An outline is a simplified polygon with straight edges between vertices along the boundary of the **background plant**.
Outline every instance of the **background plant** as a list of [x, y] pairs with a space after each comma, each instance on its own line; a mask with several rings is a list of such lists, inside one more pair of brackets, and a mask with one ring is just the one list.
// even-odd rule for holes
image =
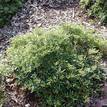
[[32, 32], [25, 35], [16, 37], [12, 39], [11, 43], [9, 48], [7, 49], [6, 54], [1, 62], [0, 67], [0, 72], [5, 75], [11, 74], [15, 73], [16, 77], [18, 83], [32, 92], [41, 99], [41, 107], [75, 107], [79, 104], [85, 104], [93, 94], [97, 95], [100, 90], [102, 83], [104, 79], [104, 73], [102, 69], [100, 67], [100, 63], [102, 56], [102, 52], [100, 49], [101, 46], [103, 46], [100, 39], [96, 39], [93, 35], [94, 34], [90, 30], [86, 30], [83, 26], [77, 25], [72, 25], [67, 24], [51, 29], [47, 31], [45, 30], [37, 29]]
[[107, 0], [81, 0], [80, 2], [83, 8], [84, 6], [86, 9], [90, 9], [89, 10], [88, 12], [90, 16], [93, 16], [100, 19], [101, 22], [106, 23], [107, 23]]
[[14, 14], [16, 13], [20, 6], [21, 8], [23, 0], [0, 0], [0, 27], [1, 27], [7, 23], [8, 21], [9, 23], [9, 21]]

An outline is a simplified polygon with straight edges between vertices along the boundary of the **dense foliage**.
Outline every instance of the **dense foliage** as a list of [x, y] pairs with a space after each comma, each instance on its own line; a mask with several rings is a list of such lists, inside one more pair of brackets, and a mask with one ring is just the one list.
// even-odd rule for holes
[[9, 21], [12, 16], [16, 13], [19, 7], [21, 7], [22, 3], [23, 0], [0, 0], [0, 27], [1, 27]]
[[40, 98], [42, 103], [41, 106], [46, 107], [77, 107], [78, 104], [85, 104], [93, 94], [96, 94], [99, 90], [101, 86], [101, 84], [104, 78], [103, 74], [103, 70], [102, 70], [99, 65], [101, 60], [102, 53], [101, 55], [99, 47], [99, 42], [100, 40], [94, 38], [92, 32], [82, 27], [84, 26], [74, 25], [70, 25], [66, 24], [66, 25], [61, 26], [48, 30], [49, 31], [38, 29], [35, 30], [31, 33], [29, 33], [23, 36], [19, 36], [12, 39], [10, 46], [7, 50], [6, 53], [5, 58], [1, 61], [0, 68], [0, 72], [8, 75], [10, 72], [10, 74], [14, 73], [16, 76], [17, 82], [21, 85], [35, 93], [38, 98]]
[[107, 23], [107, 0], [81, 0], [81, 2], [82, 6], [86, 8], [87, 9], [89, 9], [89, 15], [92, 16], [93, 16], [100, 19], [101, 22], [106, 23]]

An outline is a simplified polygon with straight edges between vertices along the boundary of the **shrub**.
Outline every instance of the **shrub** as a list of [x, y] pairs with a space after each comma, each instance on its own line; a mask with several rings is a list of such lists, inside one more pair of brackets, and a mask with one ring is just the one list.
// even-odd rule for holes
[[0, 0], [0, 27], [1, 27], [8, 22], [11, 18], [17, 11], [19, 8], [20, 7], [21, 7], [23, 0]]
[[41, 106], [46, 107], [77, 107], [78, 104], [84, 104], [89, 100], [90, 96], [99, 92], [102, 82], [104, 79], [104, 73], [102, 69], [99, 67], [102, 55], [99, 48], [99, 39], [95, 39], [92, 32], [78, 25], [73, 25], [65, 24], [65, 25], [54, 28], [47, 31], [45, 30], [35, 30], [31, 33], [29, 33], [23, 36], [18, 36], [12, 39], [10, 46], [7, 50], [6, 53], [5, 57], [1, 63], [0, 69], [1, 73], [6, 75], [14, 73], [16, 76], [17, 82], [21, 85], [33, 92], [40, 98], [42, 103]]
[[107, 0], [81, 0], [80, 3], [83, 4], [81, 5], [87, 9], [89, 9], [89, 15], [92, 16], [93, 16], [100, 19], [101, 22], [106, 23], [107, 23]]
[[87, 9], [88, 7], [89, 9], [92, 4], [92, 0], [80, 0], [80, 3], [82, 7]]

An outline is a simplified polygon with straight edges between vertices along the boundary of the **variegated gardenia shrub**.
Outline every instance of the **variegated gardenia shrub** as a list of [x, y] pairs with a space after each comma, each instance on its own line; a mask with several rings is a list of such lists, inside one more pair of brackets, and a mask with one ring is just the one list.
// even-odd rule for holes
[[76, 107], [81, 104], [84, 105], [88, 102], [90, 97], [95, 94], [97, 96], [99, 92], [102, 84], [104, 80], [104, 73], [100, 66], [100, 64], [102, 56], [102, 51], [99, 49], [104, 45], [99, 41], [103, 41], [100, 39], [96, 39], [91, 31], [86, 29], [83, 26], [79, 25], [75, 25], [65, 24], [51, 29], [45, 30], [41, 29], [37, 29], [30, 33], [20, 36], [14, 37], [11, 41], [10, 46], [6, 51], [4, 58], [1, 62], [0, 67], [0, 72], [5, 75], [14, 74], [15, 74], [17, 81], [17, 83], [21, 85], [32, 92], [39, 98], [41, 103], [38, 107]]
[[88, 8], [88, 12], [90, 16], [94, 16], [95, 18], [99, 18], [102, 23], [106, 24], [107, 22], [107, 0], [80, 0], [80, 2], [83, 8], [84, 6], [87, 10]]
[[21, 8], [23, 0], [0, 0], [0, 27], [2, 27], [7, 23], [8, 23], [12, 16], [16, 13], [20, 6]]

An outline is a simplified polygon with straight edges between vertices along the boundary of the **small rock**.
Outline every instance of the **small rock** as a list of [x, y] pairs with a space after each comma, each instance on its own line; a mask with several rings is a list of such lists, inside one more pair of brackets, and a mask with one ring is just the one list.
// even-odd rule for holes
[[7, 80], [6, 78], [6, 82], [9, 83], [13, 82], [15, 80], [13, 79], [8, 78]]
[[30, 104], [26, 104], [25, 107], [30, 107]]

